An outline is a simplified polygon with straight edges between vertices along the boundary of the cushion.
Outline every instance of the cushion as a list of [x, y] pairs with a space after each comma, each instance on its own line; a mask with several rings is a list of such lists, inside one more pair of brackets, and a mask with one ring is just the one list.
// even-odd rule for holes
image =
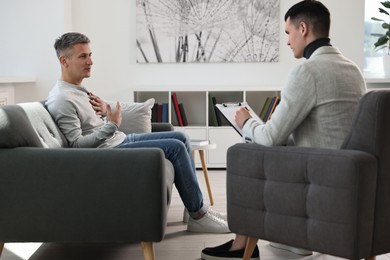
[[22, 103], [15, 105], [11, 105], [0, 107], [0, 147], [3, 148], [28, 147], [35, 147], [56, 148], [67, 147], [67, 141], [55, 124], [50, 115], [44, 107], [42, 103], [38, 102], [31, 102], [29, 103]]
[[27, 146], [37, 147], [41, 147], [42, 145], [24, 110], [20, 106], [16, 105], [8, 105], [6, 106], [0, 107], [0, 148], [11, 148]]
[[61, 148], [68, 147], [68, 143], [65, 137], [62, 133], [57, 126], [49, 113], [46, 108], [43, 102], [30, 102], [26, 103], [22, 103], [18, 104], [25, 112], [41, 143], [42, 147], [49, 148]]
[[[127, 134], [134, 133], [147, 133], [151, 132], [151, 110], [155, 102], [155, 98], [151, 98], [143, 102], [128, 103], [126, 102], [120, 102], [122, 114], [122, 123], [119, 130]], [[105, 101], [110, 105], [112, 109], [115, 109], [116, 103], [115, 101]]]

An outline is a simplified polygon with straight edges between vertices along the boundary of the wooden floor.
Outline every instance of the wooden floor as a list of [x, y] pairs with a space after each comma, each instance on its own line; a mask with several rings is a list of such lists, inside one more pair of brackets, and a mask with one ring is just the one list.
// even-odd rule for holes
[[[132, 245], [72, 245], [50, 244], [24, 243], [26, 244], [5, 244], [5, 248], [1, 260], [110, 260], [139, 260], [143, 259], [142, 251], [140, 245], [136, 244]], [[172, 203], [168, 215], [168, 225], [166, 235], [163, 241], [155, 244], [156, 256], [158, 260], [191, 260], [200, 259], [200, 252], [204, 247], [215, 246], [234, 238], [234, 234], [201, 234], [191, 233], [186, 231], [186, 226], [182, 221], [182, 217], [184, 208], [176, 190], [174, 188]], [[262, 260], [300, 259], [307, 260], [332, 260], [341, 259], [332, 256], [315, 253], [311, 256], [306, 257], [302, 257], [280, 250], [274, 249], [269, 246], [267, 241], [258, 241]], [[210, 180], [214, 197], [215, 209], [221, 211], [226, 211], [225, 171], [209, 170]], [[209, 203], [207, 191], [204, 182], [203, 174], [198, 170], [198, 179], [201, 187], [204, 194], [205, 202]], [[377, 257], [377, 260], [390, 260], [390, 254]]]

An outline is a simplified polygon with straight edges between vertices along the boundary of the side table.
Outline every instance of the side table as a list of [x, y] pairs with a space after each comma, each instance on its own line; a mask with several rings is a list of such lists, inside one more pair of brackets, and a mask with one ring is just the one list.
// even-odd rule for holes
[[210, 143], [206, 140], [191, 140], [191, 143], [193, 155], [193, 156], [195, 160], [195, 151], [198, 150], [202, 167], [203, 172], [207, 189], [211, 206], [214, 205], [214, 202], [212, 194], [210, 182], [209, 183], [208, 171], [206, 163], [204, 156], [204, 151], [207, 150], [215, 149], [216, 148], [216, 144], [214, 143]]

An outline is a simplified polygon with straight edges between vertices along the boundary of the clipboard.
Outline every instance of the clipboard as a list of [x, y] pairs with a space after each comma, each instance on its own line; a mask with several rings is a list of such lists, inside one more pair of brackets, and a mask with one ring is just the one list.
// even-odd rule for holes
[[235, 120], [235, 116], [236, 112], [239, 108], [244, 107], [248, 110], [249, 114], [255, 119], [263, 124], [265, 123], [259, 118], [259, 117], [247, 103], [248, 102], [240, 102], [236, 103], [226, 103], [216, 104], [215, 106], [222, 115], [237, 132], [242, 136], [243, 136], [242, 130], [237, 124]]

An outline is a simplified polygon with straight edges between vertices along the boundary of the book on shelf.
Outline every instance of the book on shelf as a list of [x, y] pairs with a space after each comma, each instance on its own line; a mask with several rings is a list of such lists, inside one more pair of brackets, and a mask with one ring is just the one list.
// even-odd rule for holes
[[216, 115], [217, 125], [220, 126], [222, 125], [221, 121], [221, 117], [219, 112], [218, 112], [216, 107], [215, 106], [217, 103], [217, 101], [215, 97], [213, 95], [212, 99], [213, 103], [213, 108], [215, 112]]
[[168, 103], [165, 103], [161, 104], [155, 103], [152, 108], [151, 121], [154, 122], [167, 122], [169, 121], [168, 116]]
[[265, 102], [259, 115], [259, 117], [264, 121], [262, 122], [267, 122], [270, 118], [276, 107], [279, 103], [280, 102], [280, 98], [278, 96], [275, 96], [271, 97], [267, 97]]
[[269, 120], [280, 100], [281, 99], [277, 96], [275, 96], [271, 99], [273, 99], [273, 103], [272, 101], [270, 107], [270, 112], [268, 114], [267, 119], [266, 117], [265, 122]]
[[188, 124], [188, 122], [184, 107], [182, 103], [179, 103], [179, 107], [181, 118], [182, 118], [183, 126], [187, 126]]
[[265, 102], [264, 103], [264, 104], [259, 115], [259, 117], [263, 120], [265, 117], [265, 115], [267, 111], [271, 101], [271, 97], [267, 97]]
[[270, 100], [269, 105], [268, 105], [266, 113], [265, 114], [263, 119], [262, 117], [263, 122], [266, 122], [269, 117], [270, 114], [274, 103], [275, 102], [275, 98], [273, 97], [271, 97]]
[[191, 139], [190, 142], [192, 146], [205, 146], [210, 144], [210, 140], [195, 139]]
[[169, 122], [168, 111], [168, 103], [164, 102], [166, 103], [162, 103], [162, 122], [167, 123]]
[[156, 103], [155, 102], [151, 110], [151, 122], [158, 122], [157, 119], [157, 108], [158, 104]]
[[157, 104], [157, 122], [162, 122], [162, 106], [161, 104]]
[[217, 112], [215, 107], [216, 103], [214, 103], [215, 97], [213, 100], [213, 97], [209, 94], [209, 126], [218, 126], [217, 116]]
[[175, 113], [178, 123], [179, 126], [184, 126], [182, 118], [180, 111], [179, 105], [177, 97], [176, 92], [172, 92], [171, 96], [173, 105], [174, 107]]

